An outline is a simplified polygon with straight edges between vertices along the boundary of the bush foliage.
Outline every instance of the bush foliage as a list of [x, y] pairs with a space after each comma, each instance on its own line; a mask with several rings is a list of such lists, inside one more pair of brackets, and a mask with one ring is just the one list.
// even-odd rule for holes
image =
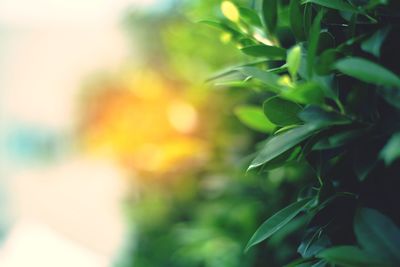
[[248, 166], [248, 173], [263, 179], [273, 176], [275, 170], [295, 166], [313, 170], [310, 178], [297, 180], [296, 184], [302, 187], [293, 203], [283, 207], [259, 226], [247, 244], [246, 250], [250, 251], [275, 235], [287, 230], [286, 226], [297, 219], [304, 218], [304, 226], [296, 230], [302, 237], [297, 246], [298, 260], [289, 253], [286, 259], [289, 266], [400, 266], [400, 213], [397, 206], [400, 201], [398, 190], [400, 182], [400, 54], [397, 50], [400, 46], [400, 2], [393, 0], [263, 0], [253, 2], [251, 8], [223, 0], [221, 7], [224, 18], [217, 20], [203, 20], [205, 24], [223, 31], [228, 39], [235, 43], [247, 57], [242, 65], [233, 67], [214, 76], [210, 80], [216, 83], [248, 91], [249, 101], [235, 110], [240, 120], [251, 128], [261, 133], [257, 152]]

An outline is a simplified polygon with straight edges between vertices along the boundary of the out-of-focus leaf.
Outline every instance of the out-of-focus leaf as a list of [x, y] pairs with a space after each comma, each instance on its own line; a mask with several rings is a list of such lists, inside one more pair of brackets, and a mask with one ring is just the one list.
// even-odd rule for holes
[[256, 106], [240, 106], [235, 109], [235, 113], [239, 120], [244, 124], [250, 128], [254, 130], [266, 133], [270, 133], [274, 130], [276, 126], [267, 119], [264, 114], [261, 108], [260, 108]]
[[279, 76], [273, 73], [254, 67], [242, 67], [237, 69], [243, 74], [258, 80], [265, 84], [268, 88], [266, 88], [275, 92], [279, 92], [281, 90], [281, 86], [278, 84], [279, 78]]
[[377, 31], [368, 39], [361, 43], [361, 47], [364, 51], [372, 54], [376, 57], [379, 58], [381, 53], [381, 47], [386, 37], [390, 31], [390, 27], [386, 27]]
[[336, 246], [338, 247], [333, 247], [325, 250], [316, 255], [318, 256], [316, 257], [324, 259], [331, 263], [337, 264], [341, 266], [348, 267], [359, 267], [363, 266], [368, 267], [378, 267], [389, 266], [378, 258], [374, 257], [369, 253], [360, 249], [360, 248], [353, 246]]
[[320, 86], [318, 84], [311, 82], [307, 82], [309, 83], [297, 84], [293, 87], [295, 88], [287, 88], [289, 89], [283, 91], [280, 96], [291, 101], [302, 104], [315, 104], [320, 105], [323, 103], [324, 99], [324, 93]]
[[250, 56], [259, 57], [264, 57], [270, 59], [285, 59], [286, 57], [286, 50], [282, 48], [273, 46], [261, 45], [253, 45], [245, 47], [244, 47], [240, 49], [243, 53]]
[[389, 140], [381, 151], [380, 154], [380, 158], [382, 158], [387, 166], [391, 165], [396, 159], [400, 158], [400, 133], [395, 133]]
[[304, 21], [303, 17], [304, 11], [302, 10], [301, 3], [299, 0], [291, 0], [289, 9], [290, 15], [290, 23], [291, 29], [293, 33], [296, 38], [297, 39], [301, 41], [305, 40], [306, 38], [304, 27]]
[[251, 238], [248, 243], [245, 250], [248, 251], [250, 247], [251, 247], [263, 241], [268, 238], [288, 223], [294, 218], [302, 211], [303, 211], [310, 201], [309, 197], [308, 199], [304, 199], [294, 203], [281, 210], [265, 221], [257, 230]]
[[341, 72], [347, 75], [368, 83], [387, 86], [400, 87], [400, 78], [395, 74], [389, 70], [377, 64], [365, 59], [361, 58], [352, 57], [350, 58], [346, 58], [339, 61], [335, 64], [336, 68]]
[[283, 99], [279, 97], [273, 97], [266, 100], [263, 104], [263, 109], [265, 114], [270, 121], [275, 124], [279, 126], [285, 126], [295, 124], [299, 124], [303, 122], [296, 116], [303, 108], [297, 104]]
[[323, 11], [320, 11], [314, 20], [310, 30], [308, 45], [307, 56], [307, 77], [310, 79], [312, 76], [315, 63], [315, 59], [318, 47], [318, 42], [319, 42], [321, 26], [320, 26], [324, 13]]
[[272, 34], [274, 33], [277, 25], [278, 13], [278, 1], [276, 0], [262, 0], [262, 17], [265, 25], [269, 33]]
[[258, 26], [262, 26], [262, 23], [260, 18], [258, 14], [252, 9], [247, 8], [243, 7], [238, 7], [241, 17], [241, 19], [245, 20], [248, 23], [252, 25]]
[[306, 0], [301, 3], [312, 3], [329, 8], [342, 11], [354, 12], [358, 12], [359, 11], [347, 2], [343, 0]]
[[373, 255], [378, 255], [383, 258], [390, 260], [396, 266], [400, 266], [400, 230], [393, 221], [376, 210], [367, 208], [360, 208], [355, 216], [354, 225], [354, 230], [358, 242], [364, 250]]
[[301, 61], [301, 48], [298, 44], [288, 51], [287, 60], [288, 70], [290, 74], [295, 81], [297, 74], [297, 73], [300, 67]]
[[339, 56], [339, 52], [335, 49], [327, 49], [318, 57], [317, 62], [315, 69], [316, 73], [319, 75], [326, 75], [330, 74], [333, 70], [335, 61], [337, 60]]

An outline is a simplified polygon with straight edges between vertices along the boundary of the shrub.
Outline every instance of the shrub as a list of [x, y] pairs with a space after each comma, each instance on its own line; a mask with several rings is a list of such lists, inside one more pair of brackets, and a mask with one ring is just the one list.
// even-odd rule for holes
[[247, 245], [248, 250], [278, 233], [295, 218], [301, 217], [307, 220], [306, 226], [302, 230], [303, 239], [298, 245], [299, 258], [287, 266], [400, 266], [400, 213], [397, 205], [400, 201], [398, 190], [400, 181], [400, 77], [400, 54], [397, 50], [400, 46], [399, 30], [400, 26], [400, 2], [392, 0], [293, 0], [289, 1], [263, 0], [253, 10], [224, 0], [221, 6], [225, 17], [220, 20], [208, 20], [203, 23], [222, 30], [248, 57], [243, 64], [222, 72], [210, 79], [237, 88], [248, 89], [253, 102], [235, 110], [241, 120], [253, 129], [266, 133], [256, 155], [249, 165], [248, 171], [259, 175], [260, 179], [264, 178], [264, 173], [279, 167], [287, 167], [294, 163], [313, 170], [313, 178], [305, 182], [300, 180], [304, 188], [298, 192], [297, 201], [285, 207], [269, 218], [256, 230]]

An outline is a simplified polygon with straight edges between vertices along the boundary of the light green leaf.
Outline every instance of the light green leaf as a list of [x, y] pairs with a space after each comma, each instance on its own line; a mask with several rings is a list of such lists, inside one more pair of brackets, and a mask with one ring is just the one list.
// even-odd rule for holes
[[265, 221], [257, 230], [251, 238], [248, 243], [246, 247], [245, 251], [249, 251], [249, 248], [263, 241], [268, 238], [283, 227], [299, 214], [307, 206], [310, 201], [309, 197], [308, 199], [304, 199], [294, 203], [281, 210]]
[[316, 4], [329, 8], [342, 11], [354, 12], [358, 12], [358, 10], [347, 2], [343, 0], [306, 0], [302, 2], [303, 4], [308, 3], [312, 3]]
[[243, 53], [250, 56], [259, 57], [264, 57], [270, 59], [285, 59], [286, 57], [286, 50], [282, 48], [273, 46], [261, 45], [252, 45], [240, 49]]
[[287, 60], [288, 70], [293, 80], [296, 80], [297, 73], [300, 67], [301, 61], [301, 48], [298, 44], [288, 51]]
[[388, 259], [397, 266], [400, 266], [400, 229], [387, 217], [376, 210], [367, 208], [361, 208], [356, 214], [354, 222], [354, 230], [358, 243], [367, 251], [371, 254], [372, 253]]
[[389, 70], [375, 63], [365, 59], [353, 57], [349, 57], [351, 58], [346, 58], [339, 61], [335, 64], [336, 68], [343, 73], [347, 75], [355, 78], [367, 83], [386, 86], [400, 87], [400, 78], [395, 74]]
[[312, 82], [308, 82], [310, 83], [296, 84], [294, 88], [289, 88], [281, 93], [281, 97], [300, 104], [315, 104], [319, 105], [323, 104], [324, 100], [324, 93], [320, 86], [317, 84]]
[[317, 254], [317, 257], [324, 259], [331, 263], [346, 267], [378, 267], [389, 266], [380, 259], [372, 256], [371, 253], [366, 252], [357, 247], [353, 246], [336, 246], [338, 247], [333, 247], [325, 250]]
[[263, 0], [262, 3], [262, 17], [265, 25], [269, 33], [272, 34], [274, 33], [276, 28], [278, 15], [278, 0]]
[[389, 140], [381, 151], [380, 154], [380, 158], [382, 158], [387, 166], [391, 165], [394, 161], [400, 157], [400, 132], [395, 134], [389, 139]]
[[243, 74], [258, 80], [265, 84], [268, 88], [266, 88], [275, 92], [279, 92], [281, 90], [281, 86], [278, 83], [280, 77], [277, 75], [273, 73], [254, 67], [241, 67], [237, 69]]
[[241, 106], [236, 108], [234, 112], [235, 112], [235, 114], [242, 123], [248, 127], [254, 130], [266, 133], [271, 133], [277, 127], [267, 119], [264, 114], [261, 108], [256, 106], [251, 106], [247, 105], [249, 106]]
[[302, 110], [302, 107], [295, 103], [283, 99], [279, 97], [272, 97], [267, 100], [263, 103], [263, 107], [264, 113], [271, 122], [279, 126], [284, 126], [303, 123], [296, 115]]
[[253, 161], [250, 165], [248, 169], [252, 169], [260, 166], [270, 161], [285, 152], [302, 142], [313, 135], [317, 131], [321, 128], [315, 124], [306, 124], [290, 130], [281, 134], [276, 135], [269, 139]]

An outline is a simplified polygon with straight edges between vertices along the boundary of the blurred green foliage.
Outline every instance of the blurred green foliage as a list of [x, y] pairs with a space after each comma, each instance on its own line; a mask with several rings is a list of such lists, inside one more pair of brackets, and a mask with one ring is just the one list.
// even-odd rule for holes
[[[191, 1], [179, 12], [168, 12], [160, 17], [142, 17], [150, 28], [144, 27], [144, 44], [149, 47], [148, 62], [187, 84], [199, 84], [207, 74], [219, 69], [225, 69], [209, 79], [217, 89], [231, 87], [230, 93], [223, 90], [204, 95], [213, 98], [208, 115], [217, 118], [217, 123], [210, 125], [208, 139], [213, 141], [212, 158], [206, 165], [178, 175], [166, 184], [146, 184], [138, 197], [126, 201], [133, 227], [132, 241], [120, 266], [285, 266], [398, 266], [400, 251], [400, 214], [394, 203], [399, 203], [399, 143], [400, 119], [398, 90], [400, 86], [398, 55], [393, 52], [399, 44], [399, 6], [396, 1], [308, 0], [261, 0], [247, 2]], [[204, 27], [190, 23], [189, 19], [200, 20]], [[239, 120], [255, 132], [239, 127]], [[239, 119], [227, 114], [234, 110]]]

